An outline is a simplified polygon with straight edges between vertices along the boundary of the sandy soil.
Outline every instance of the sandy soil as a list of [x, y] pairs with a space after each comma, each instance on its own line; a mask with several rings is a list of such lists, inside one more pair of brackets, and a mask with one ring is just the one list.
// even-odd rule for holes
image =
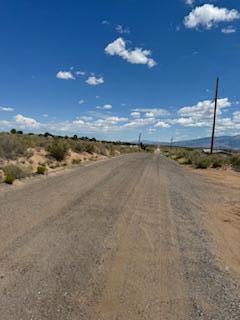
[[209, 194], [206, 199], [208, 216], [205, 221], [209, 231], [212, 234], [214, 243], [218, 253], [219, 257], [223, 262], [226, 270], [233, 271], [240, 275], [240, 173], [227, 169], [228, 170], [217, 169], [197, 170], [188, 168], [191, 172], [204, 178], [210, 185], [214, 185], [214, 189], [212, 190], [212, 194]]

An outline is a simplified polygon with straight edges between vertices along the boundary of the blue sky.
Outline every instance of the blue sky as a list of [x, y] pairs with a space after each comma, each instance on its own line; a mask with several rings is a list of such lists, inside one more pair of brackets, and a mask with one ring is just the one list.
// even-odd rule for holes
[[49, 132], [65, 135], [75, 134], [107, 139], [135, 140], [141, 131], [144, 139], [167, 141], [172, 137], [176, 140], [208, 136], [210, 132], [213, 106], [214, 88], [216, 77], [220, 76], [220, 95], [218, 116], [217, 135], [240, 133], [240, 94], [239, 90], [240, 76], [240, 2], [232, 1], [171, 0], [171, 6], [168, 1], [132, 0], [113, 1], [101, 0], [78, 1], [74, 0], [31, 1], [1, 0], [0, 5], [0, 130], [8, 130], [14, 127], [27, 132]]

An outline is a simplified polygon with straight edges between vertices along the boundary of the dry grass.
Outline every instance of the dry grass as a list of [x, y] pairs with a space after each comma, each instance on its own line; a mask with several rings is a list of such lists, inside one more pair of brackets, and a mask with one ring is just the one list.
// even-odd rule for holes
[[214, 169], [225, 167], [232, 167], [236, 171], [240, 171], [240, 153], [228, 154], [221, 153], [219, 154], [208, 154], [198, 149], [184, 148], [170, 148], [164, 147], [166, 148], [162, 148], [162, 152], [168, 157], [179, 162], [180, 164], [185, 165], [190, 165], [194, 168], [199, 169], [216, 168]]

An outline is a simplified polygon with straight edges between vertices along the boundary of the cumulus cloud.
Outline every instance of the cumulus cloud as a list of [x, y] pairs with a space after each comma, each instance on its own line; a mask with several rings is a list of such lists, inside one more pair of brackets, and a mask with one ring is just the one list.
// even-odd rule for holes
[[234, 9], [230, 10], [226, 8], [220, 8], [211, 4], [204, 4], [203, 6], [197, 7], [191, 11], [189, 15], [185, 17], [184, 22], [185, 27], [188, 28], [196, 28], [202, 26], [203, 28], [210, 29], [215, 25], [221, 22], [230, 22], [240, 18], [240, 13], [236, 10]]
[[119, 56], [130, 63], [135, 64], [144, 64], [148, 66], [150, 68], [155, 67], [157, 63], [151, 58], [151, 52], [150, 50], [146, 50], [141, 48], [129, 49], [126, 48], [126, 41], [122, 38], [121, 37], [110, 43], [109, 43], [105, 49], [105, 53], [111, 56], [115, 56], [113, 55]]
[[104, 81], [103, 77], [96, 78], [98, 77], [94, 76], [89, 76], [87, 80], [86, 79], [86, 83], [92, 86], [96, 86], [104, 83]]
[[22, 127], [25, 128], [23, 127], [30, 128], [35, 128], [39, 127], [39, 123], [34, 119], [32, 118], [26, 117], [20, 114], [19, 114], [15, 116], [15, 120], [17, 124], [18, 124]]
[[85, 103], [85, 100], [84, 99], [80, 99], [78, 102], [80, 105]]
[[[210, 100], [205, 100], [197, 103], [196, 105], [183, 107], [178, 110], [178, 112], [179, 118], [174, 119], [170, 120], [171, 125], [172, 124], [178, 124], [185, 127], [207, 127], [211, 125], [211, 121], [213, 116], [214, 104], [214, 102]], [[218, 99], [218, 107], [217, 111], [218, 115], [222, 115], [222, 113], [223, 109], [228, 108], [232, 105], [228, 98]]]
[[[204, 118], [208, 118], [212, 115], [214, 106], [214, 101], [209, 100], [205, 100], [197, 103], [196, 105], [183, 107], [179, 109], [178, 113], [182, 116], [190, 116]], [[228, 98], [224, 98], [222, 99], [218, 99], [218, 113], [221, 114], [222, 110], [223, 109], [231, 106], [231, 103]]]
[[170, 124], [166, 122], [162, 121], [158, 121], [155, 125], [155, 127], [164, 128], [169, 128], [170, 126]]
[[0, 111], [5, 112], [13, 112], [14, 110], [14, 108], [10, 107], [8, 107], [0, 106]]
[[95, 108], [99, 109], [106, 110], [111, 110], [112, 109], [112, 105], [110, 104], [106, 104], [102, 106], [98, 106]]
[[57, 72], [56, 76], [58, 79], [65, 80], [75, 80], [75, 77], [71, 71], [61, 71]]

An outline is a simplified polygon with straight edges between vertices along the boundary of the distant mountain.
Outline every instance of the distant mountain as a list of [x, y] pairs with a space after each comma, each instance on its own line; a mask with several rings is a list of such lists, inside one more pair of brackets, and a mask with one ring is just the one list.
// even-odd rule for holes
[[[222, 149], [240, 150], [240, 135], [235, 135], [237, 136], [220, 136], [215, 138], [214, 145], [215, 148]], [[210, 148], [210, 144], [211, 138], [209, 137], [204, 137], [206, 138], [195, 139], [191, 140], [179, 141], [173, 143], [174, 146], [186, 147], [199, 148]], [[160, 142], [143, 140], [144, 145], [145, 144], [160, 145], [165, 146], [163, 145], [168, 145], [171, 143], [167, 142]]]
[[[220, 149], [226, 149], [239, 150], [240, 148], [240, 135], [235, 135], [237, 136], [222, 136], [216, 137], [214, 143], [214, 147]], [[174, 142], [175, 147], [176, 146], [189, 147], [198, 148], [196, 147], [203, 148], [209, 148], [210, 146], [211, 138], [209, 137], [205, 137], [207, 138], [203, 138], [191, 140], [182, 141]]]

